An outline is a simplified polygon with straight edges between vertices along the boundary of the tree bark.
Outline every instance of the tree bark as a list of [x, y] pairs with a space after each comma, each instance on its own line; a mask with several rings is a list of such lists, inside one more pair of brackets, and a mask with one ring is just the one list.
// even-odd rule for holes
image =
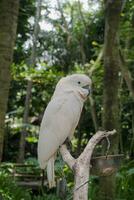
[[[104, 76], [103, 97], [103, 128], [106, 130], [111, 130], [115, 129], [119, 131], [119, 110], [118, 103], [119, 105], [118, 99], [119, 79], [120, 58], [119, 57], [119, 39], [118, 35], [119, 29], [120, 15], [122, 7], [123, 1], [121, 0], [115, 1], [107, 0], [105, 3], [105, 28], [104, 49]], [[118, 149], [118, 133], [115, 138], [114, 136], [111, 141], [111, 146], [110, 153], [117, 153]]]
[[0, 3], [0, 161], [2, 160], [3, 148], [4, 137], [5, 117], [6, 112], [7, 108], [8, 96], [10, 84], [11, 75], [10, 74], [10, 67], [12, 62], [13, 54], [13, 50], [15, 41], [17, 25], [18, 12], [19, 8], [19, 0], [1, 0]]
[[88, 198], [88, 186], [89, 174], [90, 168], [89, 170], [89, 165], [88, 163], [86, 167], [86, 164], [83, 164], [83, 166], [80, 162], [82, 161], [79, 161], [76, 166], [75, 169], [75, 183], [74, 196], [74, 200], [87, 200]]
[[[99, 200], [112, 200], [116, 199], [112, 197], [115, 196], [113, 195], [115, 192], [115, 175], [113, 172], [111, 175], [107, 176], [108, 175], [104, 176], [101, 176], [99, 181], [100, 183], [101, 188], [102, 188], [99, 193]], [[111, 195], [112, 193], [112, 196]]]
[[113, 131], [107, 132], [103, 131], [99, 131], [94, 135], [92, 137], [89, 141], [83, 152], [81, 154], [77, 159], [74, 159], [70, 153], [67, 149], [65, 145], [62, 145], [60, 149], [60, 152], [64, 160], [68, 165], [74, 172], [75, 178], [75, 184], [73, 194], [73, 200], [88, 200], [88, 185], [90, 173], [90, 169], [91, 165], [90, 166], [91, 158], [92, 154], [95, 147], [104, 137], [115, 134], [116, 131], [114, 129]]
[[[111, 143], [109, 151], [110, 154], [117, 154], [118, 152], [119, 138], [119, 102], [118, 98], [119, 86], [119, 70], [120, 66], [119, 47], [119, 30], [120, 14], [122, 10], [123, 2], [122, 0], [113, 1], [111, 0], [105, 0], [105, 26], [104, 47], [104, 76], [103, 97], [103, 126], [104, 130], [108, 130], [109, 131], [115, 129], [116, 129], [117, 133], [116, 136], [112, 137], [111, 139]], [[100, 185], [99, 199], [107, 200], [111, 199], [111, 200], [115, 199], [115, 189], [114, 191], [115, 183], [115, 174], [112, 175], [114, 176], [110, 176], [106, 178], [101, 176]], [[109, 193], [107, 196], [107, 187], [109, 188], [108, 193]]]

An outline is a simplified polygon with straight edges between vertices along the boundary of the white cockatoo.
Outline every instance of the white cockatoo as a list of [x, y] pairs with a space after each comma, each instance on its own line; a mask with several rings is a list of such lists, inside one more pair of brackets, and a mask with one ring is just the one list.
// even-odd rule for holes
[[87, 97], [90, 92], [91, 84], [91, 79], [87, 76], [83, 74], [74, 74], [61, 78], [60, 80], [57, 84], [53, 95], [45, 111], [41, 124], [39, 136], [38, 147], [38, 158], [41, 169], [45, 169], [47, 165], [47, 174], [49, 185], [50, 188], [55, 186], [54, 167], [54, 163], [56, 155], [56, 153], [59, 147], [64, 143], [67, 138], [71, 140], [80, 117], [83, 106], [83, 104]]

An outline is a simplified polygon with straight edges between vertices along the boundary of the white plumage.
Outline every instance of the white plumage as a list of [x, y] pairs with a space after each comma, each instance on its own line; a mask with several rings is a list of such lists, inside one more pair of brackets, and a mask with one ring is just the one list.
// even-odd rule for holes
[[47, 174], [49, 185], [50, 188], [55, 186], [54, 173], [54, 163], [56, 155], [56, 153], [60, 145], [62, 145], [67, 138], [71, 139], [74, 133], [76, 127], [78, 123], [82, 109], [84, 101], [85, 101], [89, 93], [91, 82], [90, 78], [88, 76], [80, 74], [75, 74], [63, 78], [59, 81], [57, 85], [51, 100], [48, 105], [45, 111], [42, 121], [40, 129], [38, 145], [38, 158], [41, 169], [45, 169], [47, 165]]

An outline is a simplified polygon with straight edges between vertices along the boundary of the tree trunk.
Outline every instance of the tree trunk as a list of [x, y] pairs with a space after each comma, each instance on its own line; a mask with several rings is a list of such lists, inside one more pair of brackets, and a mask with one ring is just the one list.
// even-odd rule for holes
[[[23, 128], [21, 132], [19, 147], [19, 152], [17, 162], [22, 163], [24, 161], [25, 155], [25, 142], [27, 131], [26, 132], [26, 127], [29, 122], [29, 116], [30, 102], [32, 86], [32, 80], [28, 80], [27, 85], [27, 90], [26, 95], [24, 108], [23, 123]], [[37, 39], [39, 31], [39, 21], [41, 12], [41, 8], [42, 0], [37, 0], [37, 8], [36, 12], [35, 21], [33, 37], [33, 43], [31, 55], [30, 60], [30, 66], [28, 67], [35, 67], [36, 63], [36, 53]]]
[[27, 88], [26, 96], [25, 101], [24, 109], [23, 122], [22, 121], [23, 125], [23, 128], [21, 132], [19, 147], [19, 149], [18, 160], [16, 160], [20, 163], [22, 163], [24, 161], [25, 153], [25, 145], [26, 141], [25, 140], [27, 132], [26, 129], [28, 123], [29, 113], [30, 102], [31, 94], [32, 85], [32, 81], [28, 81]]
[[[89, 173], [90, 169], [89, 171], [89, 162], [86, 166], [86, 162], [85, 164], [84, 162], [82, 166], [82, 162], [80, 163], [78, 163], [75, 169], [75, 182], [74, 195], [73, 199], [76, 200], [87, 200], [88, 194], [88, 187]], [[80, 186], [82, 187], [79, 187]]]
[[[113, 200], [115, 199], [114, 195], [115, 191], [115, 175], [114, 173], [108, 176], [101, 176], [99, 182], [102, 189], [101, 191], [100, 189], [99, 197], [100, 195], [99, 200]], [[111, 195], [112, 193], [112, 197]]]
[[10, 83], [10, 68], [12, 61], [14, 44], [15, 42], [16, 33], [17, 23], [18, 14], [19, 6], [19, 0], [0, 0], [0, 161], [2, 160], [3, 148], [4, 135], [5, 117], [6, 112], [7, 108], [8, 95], [9, 91]]
[[[105, 17], [105, 28], [104, 49], [104, 74], [103, 105], [103, 128], [107, 130], [111, 130], [115, 129], [119, 131], [119, 110], [118, 103], [119, 105], [118, 99], [119, 79], [120, 58], [119, 57], [119, 40], [118, 33], [120, 17], [120, 14], [122, 6], [122, 0], [115, 1], [107, 0], [105, 4], [105, 10], [106, 8]], [[118, 149], [118, 134], [112, 138], [111, 143], [112, 141], [111, 146], [110, 153], [117, 153]]]
[[[119, 29], [120, 15], [122, 8], [123, 4], [122, 0], [115, 1], [107, 0], [105, 2], [105, 27], [104, 48], [104, 78], [103, 109], [103, 128], [106, 130], [112, 130], [116, 128], [117, 132], [116, 136], [113, 136], [110, 141], [111, 143], [109, 151], [110, 155], [118, 152], [119, 138], [119, 104], [118, 100], [119, 80], [119, 70], [120, 66], [119, 47], [119, 39], [118, 35]], [[113, 176], [105, 177], [101, 177], [100, 184], [100, 195], [99, 199], [107, 200], [111, 199], [111, 200], [115, 199], [115, 190], [114, 192], [115, 184], [115, 174], [111, 175]], [[109, 188], [108, 193], [107, 192], [107, 188]]]

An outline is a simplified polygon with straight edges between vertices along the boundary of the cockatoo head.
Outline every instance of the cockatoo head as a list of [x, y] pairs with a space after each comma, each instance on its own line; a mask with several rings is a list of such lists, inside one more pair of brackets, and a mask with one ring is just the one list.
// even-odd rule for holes
[[91, 80], [87, 75], [81, 74], [72, 74], [74, 75], [69, 75], [61, 79], [60, 80], [57, 85], [56, 88], [56, 90], [64, 92], [74, 91], [78, 96], [84, 100], [85, 100], [90, 93], [91, 89]]

